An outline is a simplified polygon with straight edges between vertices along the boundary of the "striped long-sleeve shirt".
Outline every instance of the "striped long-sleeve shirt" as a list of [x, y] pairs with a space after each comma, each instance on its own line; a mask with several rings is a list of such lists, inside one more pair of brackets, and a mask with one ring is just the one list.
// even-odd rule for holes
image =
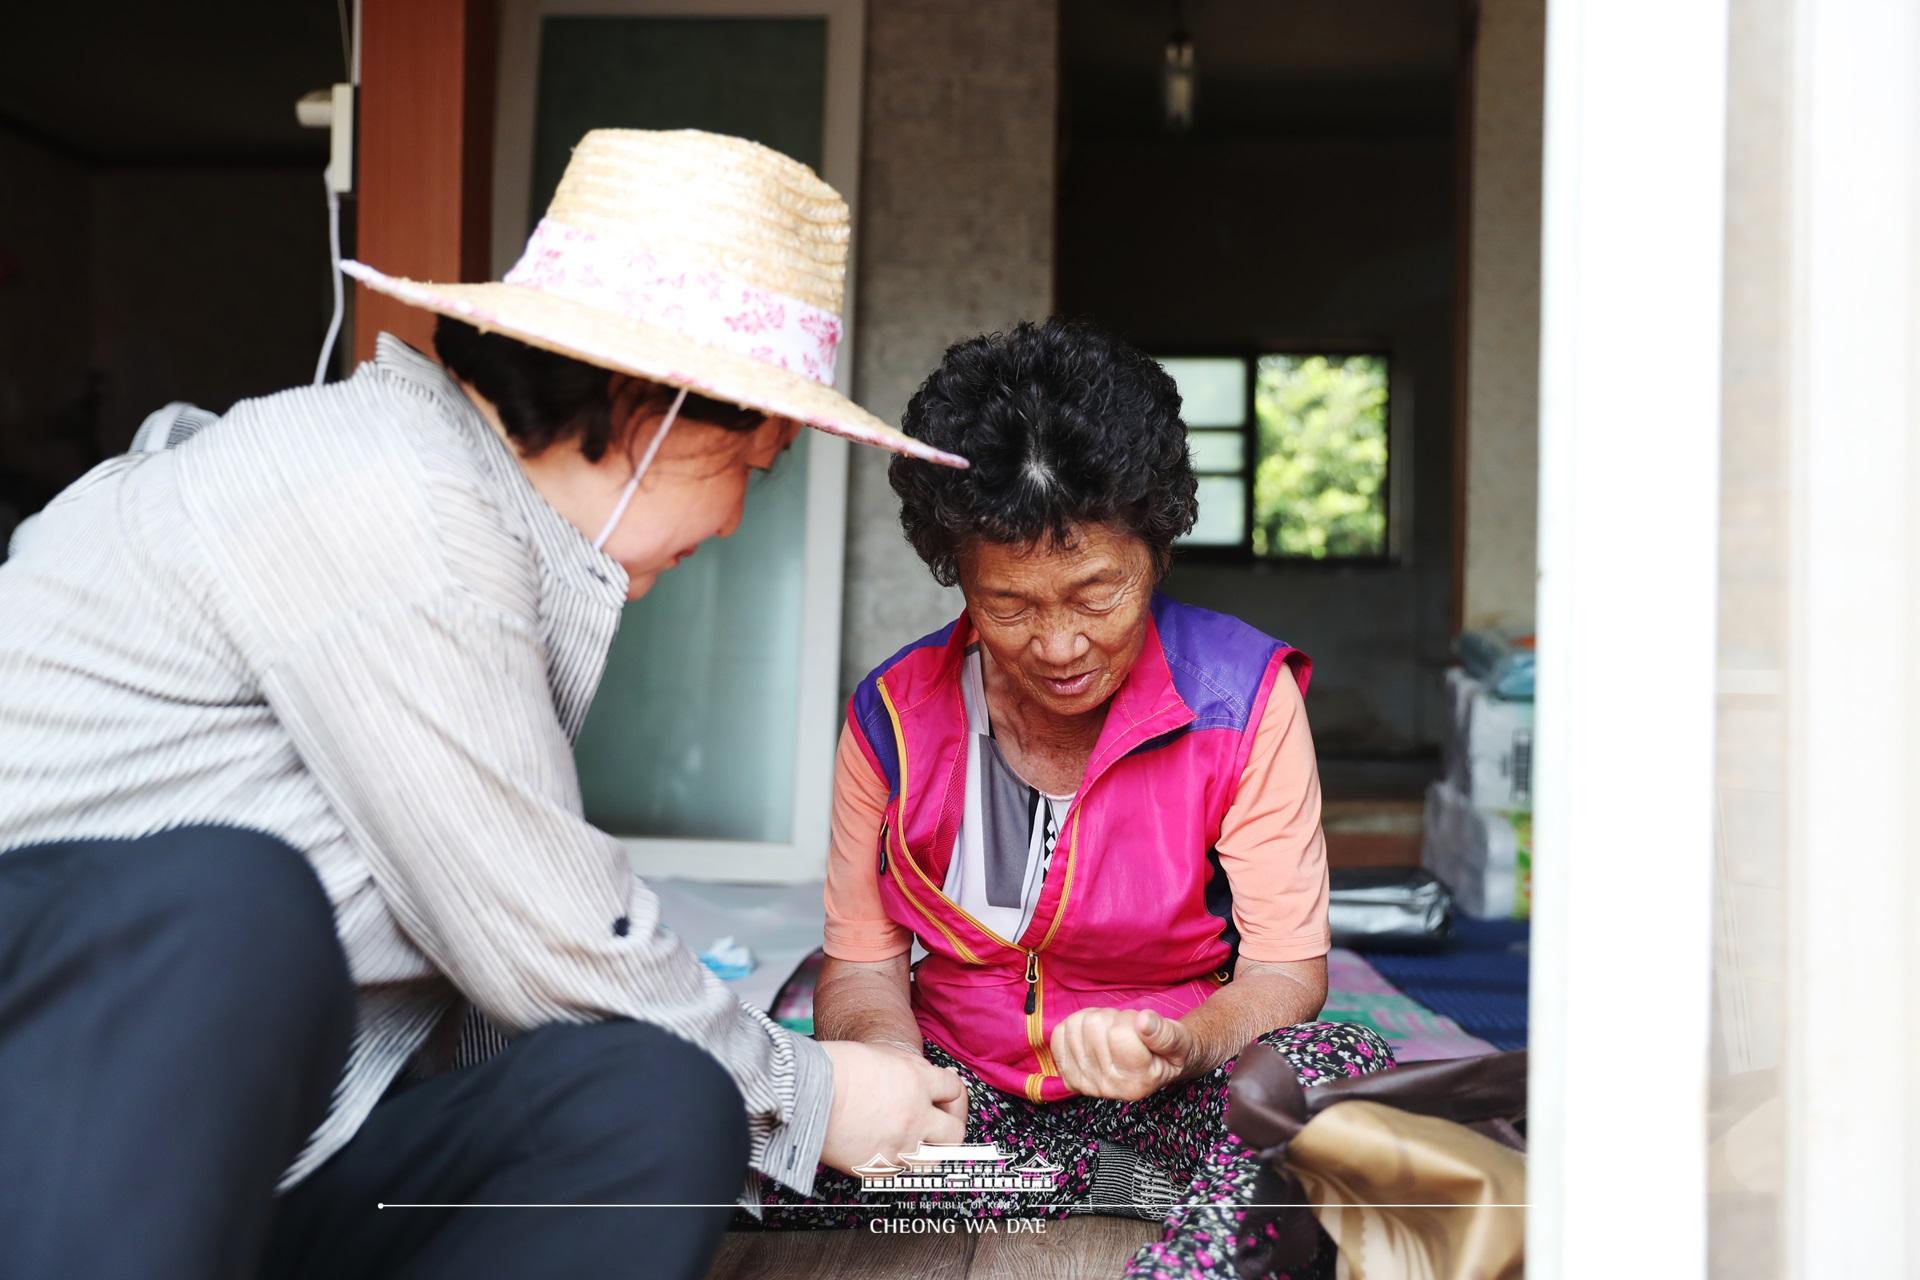
[[345, 382], [245, 402], [177, 447], [112, 460], [75, 483], [30, 526], [0, 569], [0, 849], [69, 838], [135, 836], [183, 824], [230, 824], [268, 832], [304, 851], [329, 895], [358, 996], [356, 1036], [329, 1112], [281, 1183], [291, 1187], [348, 1140], [402, 1067], [428, 1065], [467, 1007], [510, 1035], [547, 1023], [629, 1017], [655, 1023], [707, 1049], [729, 1071], [746, 1100], [755, 1168], [809, 1192], [831, 1100], [831, 1068], [823, 1051], [742, 1005], [657, 920], [657, 900], [632, 873], [620, 843], [585, 822], [570, 748], [602, 673], [624, 600], [625, 574], [540, 498], [503, 442], [438, 365], [383, 334], [377, 357]]

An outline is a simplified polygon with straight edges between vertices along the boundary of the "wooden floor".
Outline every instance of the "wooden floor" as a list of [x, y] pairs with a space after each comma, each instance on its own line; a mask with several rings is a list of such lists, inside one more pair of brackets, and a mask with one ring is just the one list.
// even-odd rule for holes
[[928, 1280], [1107, 1280], [1118, 1276], [1137, 1248], [1160, 1236], [1159, 1225], [1131, 1219], [1084, 1216], [1043, 1223], [1044, 1233], [966, 1232], [962, 1222], [960, 1234], [883, 1235], [851, 1230], [729, 1233], [707, 1280], [891, 1280], [896, 1277]]

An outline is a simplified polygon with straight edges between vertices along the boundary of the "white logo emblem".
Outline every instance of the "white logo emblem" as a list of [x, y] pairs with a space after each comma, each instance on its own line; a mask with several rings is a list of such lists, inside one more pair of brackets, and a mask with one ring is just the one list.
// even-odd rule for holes
[[923, 1141], [918, 1149], [891, 1160], [880, 1153], [852, 1170], [862, 1181], [862, 1193], [908, 1191], [1004, 1191], [1050, 1193], [1057, 1190], [1062, 1169], [1037, 1153], [1015, 1167], [1009, 1167], [1012, 1157], [1000, 1151], [997, 1144], [936, 1143]]

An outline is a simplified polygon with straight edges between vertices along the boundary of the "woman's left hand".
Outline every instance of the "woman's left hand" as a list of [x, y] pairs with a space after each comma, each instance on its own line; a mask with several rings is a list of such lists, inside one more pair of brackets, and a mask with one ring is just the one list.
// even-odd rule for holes
[[1191, 1032], [1178, 1021], [1166, 1018], [1154, 1011], [1093, 1008], [1076, 1011], [1054, 1028], [1049, 1047], [1063, 1083], [1077, 1094], [1127, 1101], [1140, 1099], [1184, 1077], [1197, 1045]]

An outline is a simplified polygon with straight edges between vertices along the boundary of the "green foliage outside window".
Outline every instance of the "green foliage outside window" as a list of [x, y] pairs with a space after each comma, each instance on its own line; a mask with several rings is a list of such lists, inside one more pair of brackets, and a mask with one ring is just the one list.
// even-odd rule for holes
[[1255, 555], [1314, 558], [1379, 556], [1386, 554], [1387, 362], [1382, 356], [1274, 355], [1259, 358], [1254, 395], [1259, 459], [1254, 477], [1254, 525], [1250, 536]]

